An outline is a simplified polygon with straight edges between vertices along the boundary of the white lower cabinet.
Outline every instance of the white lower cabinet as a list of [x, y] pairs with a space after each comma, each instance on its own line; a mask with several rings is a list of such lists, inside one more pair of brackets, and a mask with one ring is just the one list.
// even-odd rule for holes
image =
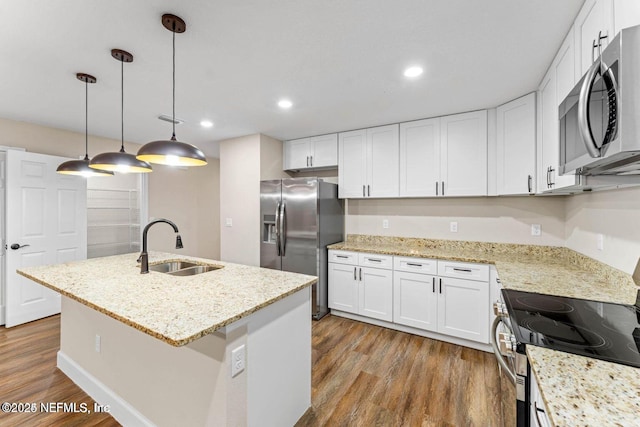
[[329, 307], [335, 310], [367, 317], [484, 344], [489, 343], [490, 303], [489, 265], [404, 257], [396, 257], [340, 251], [329, 251]]
[[[336, 262], [328, 262], [328, 292], [329, 308], [391, 322], [393, 318], [393, 272], [390, 266], [392, 257], [379, 255], [359, 254], [359, 257], [349, 252], [330, 251], [329, 259]], [[367, 267], [372, 264], [383, 267], [388, 265], [390, 268], [381, 268]]]
[[394, 298], [393, 321], [398, 324], [405, 325], [431, 331], [437, 331], [437, 308], [438, 300], [435, 287], [436, 277], [431, 275], [394, 271]]
[[489, 343], [489, 327], [487, 315], [489, 308], [489, 282], [443, 277], [438, 279], [438, 332], [448, 335], [484, 343]]

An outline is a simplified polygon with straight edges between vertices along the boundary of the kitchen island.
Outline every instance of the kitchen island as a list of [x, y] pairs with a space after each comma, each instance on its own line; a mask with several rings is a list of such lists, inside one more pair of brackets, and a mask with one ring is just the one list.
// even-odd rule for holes
[[55, 265], [23, 268], [18, 273], [62, 294], [61, 339], [57, 366], [100, 405], [108, 405], [110, 413], [123, 425], [293, 425], [310, 405], [311, 377], [311, 321], [310, 288], [316, 277], [165, 253], [150, 253], [149, 265], [178, 260], [217, 267], [214, 271], [181, 277], [155, 271], [142, 275], [136, 260], [138, 254], [128, 254]]

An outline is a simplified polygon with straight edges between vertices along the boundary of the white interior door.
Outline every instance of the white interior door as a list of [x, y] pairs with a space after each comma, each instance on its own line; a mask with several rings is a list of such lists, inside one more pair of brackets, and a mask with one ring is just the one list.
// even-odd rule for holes
[[16, 270], [23, 267], [48, 264], [56, 264], [75, 260], [86, 259], [86, 180], [82, 177], [56, 174], [56, 167], [67, 158], [17, 151], [7, 151], [6, 186], [6, 279], [5, 283], [6, 319], [6, 326], [10, 327], [52, 315], [60, 312], [60, 295], [17, 274]]

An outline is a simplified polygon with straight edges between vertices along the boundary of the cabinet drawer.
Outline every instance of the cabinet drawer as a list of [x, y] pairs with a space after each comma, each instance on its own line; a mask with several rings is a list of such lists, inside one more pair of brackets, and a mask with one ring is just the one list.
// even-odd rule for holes
[[388, 255], [383, 255], [371, 254], [359, 253], [359, 265], [365, 267], [365, 266], [369, 267], [387, 269], [392, 269], [393, 263], [393, 257]]
[[489, 281], [489, 265], [483, 264], [477, 264], [448, 261], [438, 261], [438, 275], [446, 277], [458, 278], [481, 281]]
[[435, 275], [437, 274], [437, 261], [430, 259], [415, 258], [403, 257], [394, 257], [394, 271], [400, 271], [417, 273]]
[[358, 254], [354, 252], [341, 251], [335, 250], [329, 250], [329, 262], [334, 263], [344, 264], [351, 265], [358, 265]]

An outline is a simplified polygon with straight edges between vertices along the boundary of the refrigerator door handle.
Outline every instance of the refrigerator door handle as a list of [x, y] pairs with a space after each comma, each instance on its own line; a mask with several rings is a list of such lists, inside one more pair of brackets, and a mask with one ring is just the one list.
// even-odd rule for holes
[[281, 220], [280, 219], [280, 213], [281, 205], [279, 201], [277, 204], [275, 215], [275, 224], [276, 242], [277, 256], [281, 256], [281, 245], [280, 224]]
[[280, 207], [280, 232], [281, 254], [283, 256], [285, 256], [286, 250], [286, 207], [284, 201]]

